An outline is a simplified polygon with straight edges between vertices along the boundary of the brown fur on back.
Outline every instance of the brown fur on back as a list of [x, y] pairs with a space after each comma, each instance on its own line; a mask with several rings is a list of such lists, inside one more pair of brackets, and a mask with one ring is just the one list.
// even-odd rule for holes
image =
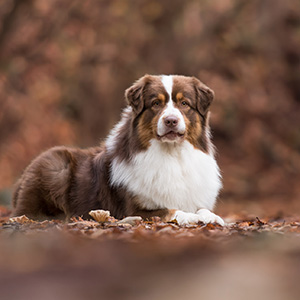
[[[93, 165], [93, 160], [97, 160], [101, 161], [101, 156], [103, 152], [101, 148], [94, 148], [86, 150], [66, 148], [67, 147], [56, 147], [47, 151], [34, 160], [27, 168], [17, 184], [16, 191], [13, 197], [13, 203], [15, 208], [14, 215], [25, 215], [31, 218], [38, 219], [61, 216], [63, 217], [68, 216], [86, 214], [86, 205], [88, 204], [91, 209], [96, 208], [95, 204], [95, 200], [89, 203], [88, 199], [94, 199], [98, 191], [100, 183], [97, 176], [100, 171], [95, 169]], [[83, 201], [78, 199], [80, 193]], [[102, 172], [101, 178], [106, 175]]]

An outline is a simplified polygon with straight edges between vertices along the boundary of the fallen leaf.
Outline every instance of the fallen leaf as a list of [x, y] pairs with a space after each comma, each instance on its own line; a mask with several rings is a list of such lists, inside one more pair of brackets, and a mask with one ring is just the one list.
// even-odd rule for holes
[[142, 222], [142, 218], [139, 216], [128, 216], [130, 217], [125, 217], [125, 218], [119, 221], [117, 221], [117, 224], [129, 224], [133, 226], [136, 225], [140, 224]]
[[102, 223], [103, 223], [109, 220], [110, 214], [110, 212], [106, 210], [93, 210], [89, 212], [89, 215], [93, 217], [97, 222]]
[[21, 215], [23, 216], [14, 217], [9, 219], [10, 222], [17, 222], [23, 224], [29, 223], [33, 223], [34, 221], [30, 219], [25, 215]]

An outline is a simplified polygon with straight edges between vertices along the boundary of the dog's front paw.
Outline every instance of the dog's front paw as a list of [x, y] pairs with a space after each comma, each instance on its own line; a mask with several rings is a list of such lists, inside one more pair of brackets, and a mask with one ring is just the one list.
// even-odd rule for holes
[[208, 210], [209, 209], [200, 209], [197, 211], [197, 215], [199, 216], [201, 222], [206, 223], [204, 224], [211, 223], [217, 223], [222, 226], [226, 225], [222, 218]]
[[174, 218], [180, 226], [181, 225], [192, 224], [196, 224], [200, 222], [207, 224], [210, 223], [217, 223], [222, 226], [226, 225], [222, 218], [206, 209], [199, 209], [196, 214], [194, 213], [190, 213], [182, 211], [179, 210], [175, 211]]
[[193, 224], [197, 224], [200, 220], [198, 215], [194, 213], [189, 213], [178, 210], [175, 213], [174, 218], [177, 222], [180, 225]]

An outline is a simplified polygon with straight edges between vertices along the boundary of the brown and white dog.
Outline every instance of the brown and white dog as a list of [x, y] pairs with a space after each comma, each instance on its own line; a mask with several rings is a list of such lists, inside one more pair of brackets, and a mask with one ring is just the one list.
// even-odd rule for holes
[[214, 148], [210, 139], [210, 131], [208, 123], [208, 109], [214, 97], [214, 92], [196, 78], [181, 76], [157, 76], [145, 75], [126, 90], [125, 95], [129, 105], [124, 109], [120, 122], [115, 126], [102, 146], [84, 150], [62, 147], [55, 147], [43, 153], [29, 165], [18, 182], [13, 198], [14, 216], [25, 215], [34, 219], [57, 218], [68, 218], [72, 216], [82, 216], [87, 219], [89, 211], [97, 209], [109, 210], [114, 217], [119, 218], [131, 215], [137, 215], [147, 218], [158, 216], [167, 221], [175, 218], [179, 224], [195, 223], [199, 222], [224, 224], [223, 220], [212, 212], [221, 184], [219, 169], [214, 157]]

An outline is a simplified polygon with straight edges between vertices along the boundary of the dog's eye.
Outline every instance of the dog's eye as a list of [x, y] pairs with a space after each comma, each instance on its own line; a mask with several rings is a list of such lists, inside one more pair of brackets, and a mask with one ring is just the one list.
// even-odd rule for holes
[[188, 104], [186, 101], [181, 101], [181, 106], [186, 107]]
[[152, 102], [152, 106], [154, 107], [158, 107], [160, 105], [160, 101], [158, 100], [156, 100]]

